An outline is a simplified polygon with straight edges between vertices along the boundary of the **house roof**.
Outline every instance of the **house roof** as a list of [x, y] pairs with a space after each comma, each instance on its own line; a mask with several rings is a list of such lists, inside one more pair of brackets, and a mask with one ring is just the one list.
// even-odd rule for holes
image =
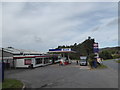
[[[3, 52], [4, 51], [14, 54], [43, 54], [41, 52], [32, 50], [19, 49], [18, 49], [11, 47], [6, 47], [8, 48], [3, 48]], [[2, 49], [1, 48], [1, 50], [2, 50]]]

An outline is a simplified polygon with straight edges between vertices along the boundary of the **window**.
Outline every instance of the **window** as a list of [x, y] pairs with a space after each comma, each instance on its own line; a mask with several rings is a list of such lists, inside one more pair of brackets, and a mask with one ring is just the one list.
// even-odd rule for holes
[[41, 64], [42, 62], [42, 58], [36, 58], [36, 64]]
[[44, 64], [48, 63], [49, 58], [44, 58]]

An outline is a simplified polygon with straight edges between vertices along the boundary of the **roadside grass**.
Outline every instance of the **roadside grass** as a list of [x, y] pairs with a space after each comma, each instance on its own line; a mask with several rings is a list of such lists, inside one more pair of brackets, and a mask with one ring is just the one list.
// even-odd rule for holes
[[102, 60], [105, 61], [114, 60], [112, 59], [105, 59], [107, 60]]
[[98, 65], [97, 68], [91, 68], [89, 65], [90, 70], [99, 69], [104, 69], [109, 68], [105, 65], [101, 64], [102, 65]]
[[103, 69], [107, 68], [107, 66], [102, 64], [100, 65], [98, 65], [97, 69]]
[[120, 63], [120, 60], [115, 61], [118, 63]]
[[3, 90], [9, 88], [21, 88], [22, 90], [23, 84], [21, 81], [13, 79], [5, 79], [3, 83], [2, 82], [2, 86]]

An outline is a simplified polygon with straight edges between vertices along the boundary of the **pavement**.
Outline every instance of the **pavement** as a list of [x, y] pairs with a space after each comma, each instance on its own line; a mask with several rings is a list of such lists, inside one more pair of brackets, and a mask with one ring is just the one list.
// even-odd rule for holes
[[74, 62], [71, 64], [63, 66], [59, 66], [59, 64], [55, 64], [43, 67], [39, 67], [34, 69], [20, 69], [12, 70], [5, 71], [5, 77], [8, 78], [12, 78], [20, 80], [25, 83], [27, 89], [28, 88], [118, 88], [118, 72], [113, 69], [109, 68], [105, 69], [97, 69], [91, 70], [88, 66], [84, 66], [76, 65], [76, 63]]

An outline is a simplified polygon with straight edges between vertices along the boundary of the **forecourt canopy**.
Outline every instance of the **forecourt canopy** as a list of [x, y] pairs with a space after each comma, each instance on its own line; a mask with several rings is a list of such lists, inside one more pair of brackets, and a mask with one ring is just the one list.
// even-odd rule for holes
[[63, 48], [61, 49], [49, 49], [49, 54], [50, 52], [53, 53], [59, 53], [63, 54], [63, 57], [65, 57], [65, 53], [67, 53], [67, 56], [70, 63], [69, 53], [74, 53], [76, 52], [70, 49], [72, 48]]
[[56, 52], [63, 53], [74, 53], [76, 52], [70, 49], [72, 48], [63, 48], [61, 49], [49, 49], [49, 52], [55, 52], [58, 53]]

